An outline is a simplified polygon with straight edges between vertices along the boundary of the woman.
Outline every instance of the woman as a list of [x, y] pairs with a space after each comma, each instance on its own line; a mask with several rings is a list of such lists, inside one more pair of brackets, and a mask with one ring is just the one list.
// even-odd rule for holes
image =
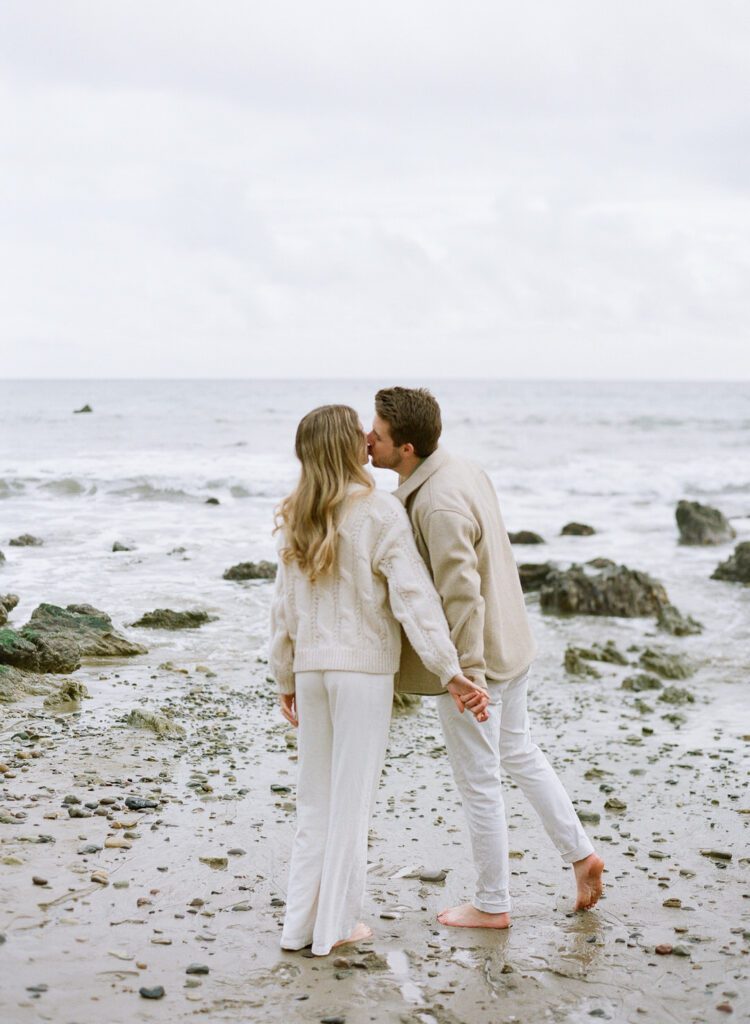
[[327, 955], [334, 946], [370, 937], [371, 930], [358, 921], [365, 890], [368, 827], [385, 756], [393, 696], [393, 682], [400, 655], [400, 622], [425, 666], [451, 688], [458, 706], [486, 719], [486, 695], [462, 675], [437, 593], [415, 546], [408, 517], [396, 497], [376, 490], [368, 472], [365, 434], [355, 411], [346, 406], [332, 405], [313, 410], [300, 421], [294, 447], [302, 468], [297, 488], [281, 503], [276, 524], [281, 533], [279, 565], [271, 616], [270, 667], [279, 688], [283, 715], [299, 729], [298, 823], [292, 853], [281, 948], [295, 950], [312, 944], [312, 954]]

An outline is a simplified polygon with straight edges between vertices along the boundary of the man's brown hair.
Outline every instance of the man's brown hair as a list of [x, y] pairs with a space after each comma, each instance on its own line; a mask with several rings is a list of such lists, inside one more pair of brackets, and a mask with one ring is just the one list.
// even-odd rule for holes
[[422, 388], [413, 389], [401, 387], [393, 387], [379, 390], [375, 397], [375, 407], [377, 415], [389, 425], [391, 437], [397, 447], [411, 442], [418, 457], [425, 458], [433, 453], [437, 447], [442, 428], [440, 408], [438, 402], [428, 389]]

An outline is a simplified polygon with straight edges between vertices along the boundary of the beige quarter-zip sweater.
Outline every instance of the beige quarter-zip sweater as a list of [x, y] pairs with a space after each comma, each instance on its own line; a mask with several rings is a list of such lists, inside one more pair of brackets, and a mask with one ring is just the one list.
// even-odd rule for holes
[[409, 520], [400, 502], [386, 491], [351, 492], [339, 521], [336, 571], [312, 583], [295, 562], [286, 566], [280, 558], [271, 613], [270, 669], [281, 693], [295, 692], [295, 672], [334, 670], [378, 674], [395, 674], [400, 664], [402, 626], [416, 660], [423, 659], [441, 690], [460, 670], [456, 650], [452, 643], [439, 598], [416, 547]]
[[[522, 673], [532, 662], [535, 650], [516, 564], [493, 484], [481, 467], [438, 448], [393, 493], [406, 506], [419, 550], [433, 578], [464, 673], [483, 686], [485, 681], [506, 681]], [[442, 693], [439, 681], [425, 669], [405, 637], [397, 685], [401, 692]]]

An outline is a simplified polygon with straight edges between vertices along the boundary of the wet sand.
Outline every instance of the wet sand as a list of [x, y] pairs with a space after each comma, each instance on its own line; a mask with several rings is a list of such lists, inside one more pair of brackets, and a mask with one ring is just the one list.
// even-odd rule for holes
[[[76, 675], [93, 694], [77, 712], [47, 713], [39, 697], [1, 708], [0, 761], [8, 770], [0, 782], [0, 1019], [10, 1024], [154, 1021], [391, 1021], [409, 1024], [609, 1020], [660, 1023], [750, 1019], [750, 882], [748, 758], [750, 726], [740, 683], [715, 683], [708, 668], [686, 683], [696, 702], [676, 709], [659, 703], [655, 694], [624, 693], [618, 683], [635, 669], [596, 664], [603, 678], [577, 681], [563, 673], [558, 643], [548, 645], [535, 668], [530, 699], [535, 736], [559, 771], [579, 810], [599, 813], [599, 824], [586, 825], [607, 865], [605, 897], [594, 911], [575, 914], [573, 880], [519, 792], [509, 785], [507, 802], [512, 848], [513, 927], [505, 933], [441, 928], [434, 918], [440, 909], [471, 898], [473, 877], [469, 847], [432, 700], [396, 717], [372, 831], [365, 919], [373, 926], [374, 939], [322, 959], [278, 950], [294, 814], [296, 770], [293, 733], [280, 717], [263, 663], [238, 667], [179, 661], [166, 645], [127, 663], [87, 663]], [[121, 722], [129, 710], [138, 707], [167, 710], [186, 730], [186, 739], [162, 739]], [[97, 804], [110, 813], [71, 819], [63, 802], [68, 795]], [[82, 845], [128, 835], [131, 846], [79, 854]], [[584, 641], [606, 627], [580, 621], [564, 628]], [[448, 870], [445, 882], [424, 882], [410, 876], [419, 868]], [[155, 799], [159, 807], [134, 812], [123, 806], [126, 796]], [[167, 994], [157, 1002], [142, 998], [138, 988], [161, 985]], [[90, 881], [94, 871], [105, 871], [108, 885]], [[682, 724], [661, 716], [682, 713]], [[190, 964], [209, 973], [187, 974]]]

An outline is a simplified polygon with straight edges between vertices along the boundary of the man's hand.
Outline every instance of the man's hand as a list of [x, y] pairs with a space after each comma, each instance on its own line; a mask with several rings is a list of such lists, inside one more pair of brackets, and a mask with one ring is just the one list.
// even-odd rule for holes
[[486, 722], [490, 716], [487, 709], [489, 702], [489, 695], [486, 690], [463, 675], [459, 673], [447, 684], [447, 690], [451, 695], [458, 710], [461, 714], [468, 708], [474, 715], [478, 722]]
[[296, 708], [296, 693], [283, 693], [279, 695], [280, 704], [283, 717], [294, 727], [299, 725]]

